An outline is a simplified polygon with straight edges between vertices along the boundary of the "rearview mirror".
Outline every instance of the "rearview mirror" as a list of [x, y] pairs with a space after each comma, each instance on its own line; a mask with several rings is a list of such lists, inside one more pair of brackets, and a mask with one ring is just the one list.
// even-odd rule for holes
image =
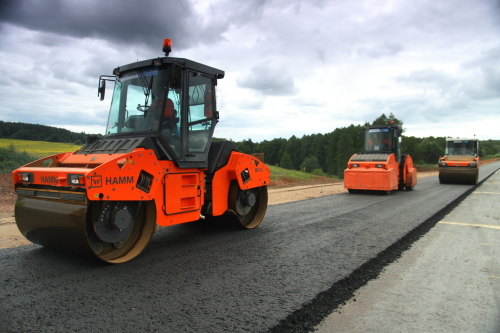
[[103, 101], [105, 96], [105, 94], [106, 80], [102, 79], [100, 79], [100, 85], [98, 89], [98, 98], [100, 95], [100, 101]]

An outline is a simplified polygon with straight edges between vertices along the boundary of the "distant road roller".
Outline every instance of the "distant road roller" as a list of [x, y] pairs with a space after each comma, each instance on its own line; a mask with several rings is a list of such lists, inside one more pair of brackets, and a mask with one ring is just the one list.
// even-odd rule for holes
[[406, 154], [402, 154], [402, 140], [401, 136], [402, 132], [401, 128], [394, 124], [389, 125], [377, 125], [366, 127], [365, 130], [364, 151], [358, 154], [354, 154], [349, 161], [347, 167], [344, 171], [344, 187], [351, 193], [359, 193], [365, 191], [378, 191], [384, 193], [389, 194], [394, 190], [412, 190], [417, 183], [417, 171], [413, 164], [411, 156]]
[[442, 184], [466, 184], [473, 185], [477, 184], [480, 164], [479, 157], [479, 140], [476, 138], [471, 139], [467, 138], [447, 138], [446, 141], [445, 156], [439, 158], [439, 182]]
[[224, 71], [186, 59], [168, 57], [172, 42], [166, 38], [163, 47], [165, 57], [137, 62], [115, 68], [112, 74], [99, 77], [98, 96], [104, 100], [106, 82], [114, 81], [114, 91], [104, 138], [90, 137], [80, 150], [46, 157], [21, 167], [12, 173], [17, 199], [15, 210], [16, 223], [22, 234], [33, 243], [52, 248], [97, 257], [108, 263], [122, 263], [133, 259], [145, 249], [157, 227], [173, 225], [197, 220], [222, 218], [232, 220], [247, 229], [257, 227], [264, 217], [268, 202], [267, 186], [270, 182], [270, 169], [261, 161], [249, 155], [238, 152], [235, 143], [227, 141], [212, 142], [214, 128], [219, 118], [216, 103], [215, 89], [218, 81], [224, 77]]

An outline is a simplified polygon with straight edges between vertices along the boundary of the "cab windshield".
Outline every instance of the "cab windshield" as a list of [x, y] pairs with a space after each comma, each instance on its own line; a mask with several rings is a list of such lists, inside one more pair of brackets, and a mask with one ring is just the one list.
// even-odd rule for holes
[[453, 141], [447, 141], [446, 146], [446, 155], [472, 155], [477, 156], [477, 142], [475, 141], [463, 140], [455, 140]]
[[382, 128], [378, 129], [370, 129], [365, 132], [365, 146], [364, 148], [365, 152], [391, 152], [393, 145], [393, 130], [386, 128]]
[[[182, 151], [194, 159], [200, 154], [206, 154], [216, 121], [216, 113], [213, 109], [215, 100], [214, 82], [211, 77], [195, 72], [189, 71], [187, 77], [187, 85], [176, 83], [169, 87], [169, 71], [174, 69], [160, 69], [155, 67], [124, 72], [116, 81], [106, 132], [107, 136], [138, 134], [155, 134], [175, 157], [182, 157]], [[205, 160], [204, 156], [198, 158]]]
[[126, 72], [116, 80], [106, 132], [106, 135], [111, 135], [125, 133], [158, 133], [161, 117], [160, 107], [166, 94], [168, 78], [168, 70], [161, 70], [156, 67], [143, 69]]

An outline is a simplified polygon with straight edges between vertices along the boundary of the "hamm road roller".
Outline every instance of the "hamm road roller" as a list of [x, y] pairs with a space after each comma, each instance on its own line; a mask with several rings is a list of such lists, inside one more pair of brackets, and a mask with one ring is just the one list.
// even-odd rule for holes
[[89, 137], [79, 151], [49, 156], [26, 165], [12, 172], [16, 195], [15, 218], [20, 232], [31, 242], [47, 247], [97, 257], [108, 263], [121, 263], [131, 260], [142, 252], [159, 226], [168, 226], [197, 220], [222, 218], [232, 220], [247, 229], [258, 227], [265, 214], [268, 201], [267, 186], [270, 182], [270, 170], [263, 162], [249, 155], [238, 152], [235, 143], [227, 141], [212, 142], [214, 128], [219, 119], [215, 91], [218, 80], [224, 77], [224, 71], [186, 59], [168, 57], [172, 41], [165, 39], [163, 49], [165, 57], [142, 61], [115, 68], [112, 75], [104, 75], [99, 78], [98, 95], [103, 100], [107, 81], [114, 81], [114, 88], [105, 135], [101, 138]]
[[394, 190], [412, 190], [417, 183], [417, 172], [410, 155], [402, 154], [402, 142], [401, 138], [402, 130], [398, 125], [391, 124], [389, 125], [374, 125], [365, 128], [364, 151], [358, 154], [354, 154], [349, 161], [347, 169], [344, 170], [344, 187], [351, 193], [359, 193], [363, 191], [378, 191], [389, 194]]
[[453, 138], [446, 138], [445, 157], [440, 157], [438, 166], [439, 172], [439, 182], [442, 184], [464, 184], [475, 185], [478, 181], [478, 175], [480, 163], [479, 160], [479, 140], [475, 138], [471, 139], [461, 138], [451, 139]]

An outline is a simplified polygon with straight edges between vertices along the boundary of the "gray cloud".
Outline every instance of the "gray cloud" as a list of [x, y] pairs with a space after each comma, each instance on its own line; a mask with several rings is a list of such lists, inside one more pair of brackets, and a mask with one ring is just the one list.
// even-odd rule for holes
[[[180, 49], [192, 46], [197, 40], [194, 27], [199, 23], [199, 18], [195, 15], [191, 3], [186, 0], [165, 1], [149, 0], [142, 0], [138, 2], [134, 0], [108, 1], [91, 0], [79, 1], [49, 0], [40, 1], [34, 0], [4, 0], [0, 14], [0, 21], [37, 31], [49, 32], [54, 34], [82, 38], [87, 38], [107, 39], [115, 43], [126, 44], [155, 45], [164, 38], [169, 37], [175, 39]], [[57, 39], [45, 39], [40, 42], [46, 45], [58, 45]]]
[[428, 89], [434, 89], [438, 90], [442, 92], [448, 92], [451, 88], [459, 83], [457, 79], [440, 71], [438, 71], [432, 68], [427, 68], [421, 70], [413, 71], [407, 75], [397, 77], [396, 82], [405, 84], [418, 86], [425, 90]]
[[215, 135], [225, 136], [225, 130], [236, 140], [251, 136], [254, 141], [282, 136], [301, 135], [304, 128], [303, 121], [295, 123], [287, 117], [286, 135], [273, 126], [265, 134], [273, 137], [257, 137], [255, 115], [259, 114], [264, 124], [271, 123], [269, 117], [285, 118], [283, 112], [296, 114], [296, 119], [310, 119], [309, 131], [346, 126], [356, 119], [361, 123], [392, 112], [406, 123], [426, 127], [426, 122], [449, 124], [451, 113], [466, 122], [470, 117], [497, 116], [500, 105], [500, 38], [500, 2], [488, 0], [357, 1], [303, 0], [253, 0], [242, 2], [231, 0], [105, 0], [72, 1], [68, 0], [3, 0], [0, 5], [0, 96], [4, 102], [0, 109], [0, 119], [8, 121], [35, 121], [46, 124], [60, 125], [78, 123], [104, 126], [111, 90], [107, 95], [107, 102], [97, 104], [96, 90], [98, 75], [111, 73], [113, 68], [141, 59], [161, 56], [160, 44], [163, 38], [173, 38], [173, 56], [188, 58], [225, 70], [226, 78], [220, 81], [218, 105], [224, 118]]
[[251, 68], [250, 73], [243, 77], [237, 80], [238, 87], [253, 89], [265, 95], [280, 96], [288, 96], [298, 94], [298, 89], [295, 85], [293, 77], [285, 70], [266, 64], [260, 64]]
[[468, 85], [467, 89], [473, 97], [484, 99], [485, 98], [500, 98], [500, 68], [498, 65], [500, 57], [500, 45], [498, 47], [486, 50], [482, 52], [481, 56], [473, 60], [464, 63], [462, 67], [463, 71], [469, 71], [476, 72], [479, 77], [477, 81]]

